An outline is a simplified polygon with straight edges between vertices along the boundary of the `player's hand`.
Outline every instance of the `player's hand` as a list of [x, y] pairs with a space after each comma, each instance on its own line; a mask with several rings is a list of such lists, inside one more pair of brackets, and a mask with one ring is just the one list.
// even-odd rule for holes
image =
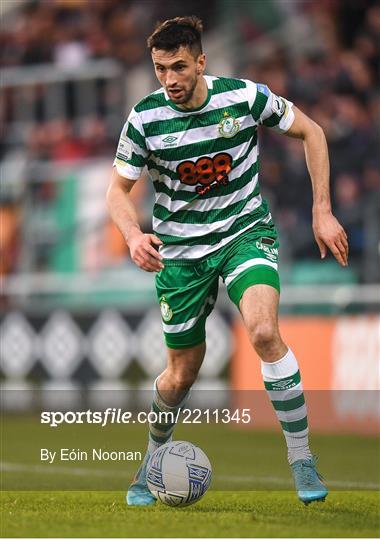
[[161, 246], [163, 243], [158, 237], [153, 234], [144, 234], [140, 229], [135, 229], [128, 235], [128, 243], [132, 260], [138, 266], [142, 269], [149, 272], [158, 272], [165, 267], [162, 262], [162, 257], [155, 246]]
[[341, 266], [348, 266], [348, 255], [349, 249], [347, 235], [343, 228], [338, 221], [330, 211], [324, 211], [324, 212], [316, 210], [317, 211], [313, 211], [313, 230], [315, 238], [320, 250], [321, 258], [324, 259], [327, 253], [327, 249], [329, 249]]

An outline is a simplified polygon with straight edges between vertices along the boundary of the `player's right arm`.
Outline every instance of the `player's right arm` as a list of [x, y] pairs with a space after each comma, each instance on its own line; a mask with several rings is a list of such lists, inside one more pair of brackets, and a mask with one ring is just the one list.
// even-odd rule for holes
[[107, 205], [112, 219], [120, 231], [129, 247], [132, 260], [138, 266], [144, 270], [150, 272], [158, 272], [164, 267], [161, 261], [162, 257], [159, 253], [155, 246], [159, 247], [162, 243], [160, 239], [154, 234], [146, 234], [142, 232], [138, 223], [136, 210], [130, 196], [130, 192], [136, 181], [125, 178], [119, 174], [116, 167], [113, 167], [110, 184], [107, 193]]
[[144, 270], [149, 272], [160, 271], [163, 267], [162, 258], [158, 251], [158, 247], [163, 243], [155, 234], [143, 234], [138, 223], [136, 210], [130, 196], [131, 189], [136, 181], [140, 178], [149, 154], [146, 144], [144, 131], [141, 120], [136, 110], [133, 108], [122, 130], [117, 149], [109, 188], [107, 194], [107, 204], [112, 219], [121, 232], [130, 250], [131, 257], [135, 264]]

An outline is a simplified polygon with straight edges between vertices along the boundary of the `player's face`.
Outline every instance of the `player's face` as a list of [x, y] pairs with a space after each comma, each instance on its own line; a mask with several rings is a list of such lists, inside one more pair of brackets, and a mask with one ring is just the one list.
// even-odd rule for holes
[[172, 102], [176, 104], [183, 105], [191, 101], [197, 86], [203, 74], [205, 67], [205, 55], [201, 54], [195, 59], [188, 47], [181, 47], [176, 51], [168, 51], [157, 49], [153, 49], [152, 54], [152, 58], [154, 65], [157, 78], [168, 94]]

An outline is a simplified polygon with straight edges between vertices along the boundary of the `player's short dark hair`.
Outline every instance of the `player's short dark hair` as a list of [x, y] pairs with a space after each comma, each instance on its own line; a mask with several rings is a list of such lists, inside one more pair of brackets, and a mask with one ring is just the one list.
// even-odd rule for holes
[[178, 17], [158, 23], [154, 31], [147, 40], [147, 45], [151, 53], [153, 48], [168, 51], [177, 51], [181, 46], [188, 47], [195, 58], [202, 54], [202, 47], [201, 38], [203, 27], [202, 21], [197, 16], [188, 16], [184, 17]]

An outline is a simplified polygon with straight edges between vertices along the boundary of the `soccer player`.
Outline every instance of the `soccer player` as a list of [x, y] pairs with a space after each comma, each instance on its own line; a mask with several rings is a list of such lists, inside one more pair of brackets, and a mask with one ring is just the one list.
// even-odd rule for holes
[[[202, 22], [194, 16], [168, 20], [159, 25], [148, 39], [155, 72], [162, 87], [141, 100], [132, 110], [121, 132], [107, 198], [110, 215], [128, 243], [132, 260], [143, 270], [156, 273], [156, 286], [167, 349], [167, 367], [155, 381], [152, 410], [176, 412], [183, 404], [201, 366], [205, 353], [205, 322], [216, 301], [220, 275], [226, 284], [229, 297], [240, 311], [252, 344], [260, 357], [264, 384], [282, 427], [288, 450], [288, 460], [291, 467], [298, 496], [305, 503], [325, 499], [328, 492], [316, 469], [315, 460], [309, 449], [307, 413], [297, 360], [291, 350], [282, 340], [278, 325], [279, 285], [277, 232], [259, 186], [258, 126], [263, 125], [302, 140], [313, 192], [313, 231], [323, 259], [330, 250], [341, 265], [347, 266], [348, 244], [345, 232], [332, 213], [329, 192], [329, 163], [326, 141], [322, 129], [289, 101], [275, 94], [265, 85], [246, 80], [205, 75], [206, 60], [201, 43]], [[127, 494], [127, 503], [138, 507], [155, 503], [146, 483], [146, 467], [150, 454], [172, 438], [174, 423], [150, 423], [147, 453]], [[153, 211], [153, 234], [146, 234], [140, 229], [129, 194], [145, 165], [148, 169], [155, 189], [155, 203]]]

